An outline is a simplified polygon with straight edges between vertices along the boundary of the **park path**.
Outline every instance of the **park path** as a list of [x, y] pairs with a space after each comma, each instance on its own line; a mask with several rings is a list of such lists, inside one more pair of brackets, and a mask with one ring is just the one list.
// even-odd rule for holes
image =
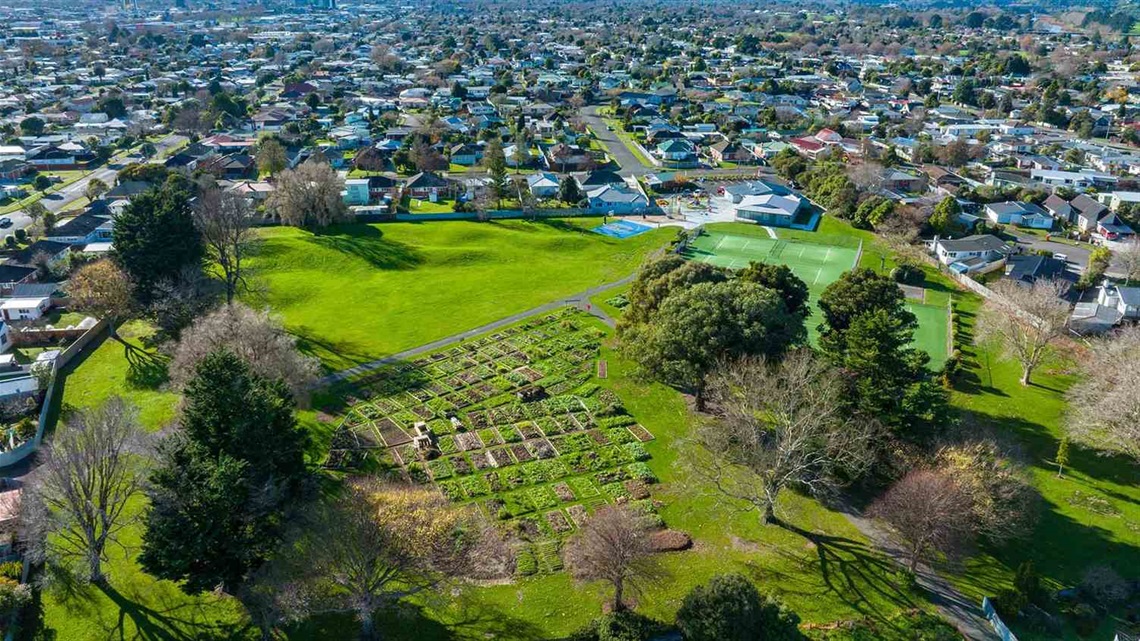
[[[929, 593], [931, 602], [936, 606], [940, 614], [948, 621], [967, 639], [974, 641], [993, 641], [1000, 638], [983, 614], [980, 605], [963, 594], [948, 581], [924, 563], [918, 566], [916, 573], [917, 583]], [[906, 567], [906, 552], [900, 548], [887, 530], [877, 523], [850, 507], [840, 507], [839, 511], [865, 536], [880, 550], [903, 567]]]
[[616, 281], [609, 282], [534, 308], [514, 314], [472, 329], [445, 337], [383, 358], [368, 362], [324, 376], [316, 382], [314, 387], [319, 388], [335, 384], [398, 362], [413, 359], [424, 354], [433, 352], [468, 339], [521, 321], [531, 316], [549, 312], [568, 305], [573, 306], [598, 318], [612, 328], [617, 324], [612, 317], [589, 302], [591, 297], [608, 290], [631, 283], [635, 279], [636, 273]]

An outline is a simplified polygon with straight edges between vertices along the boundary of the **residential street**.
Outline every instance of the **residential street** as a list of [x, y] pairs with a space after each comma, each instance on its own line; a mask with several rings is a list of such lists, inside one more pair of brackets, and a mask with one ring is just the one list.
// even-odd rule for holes
[[617, 136], [615, 132], [609, 130], [602, 117], [598, 115], [597, 111], [600, 107], [596, 105], [590, 105], [583, 108], [581, 112], [582, 117], [601, 143], [606, 147], [617, 162], [621, 165], [621, 169], [618, 173], [623, 176], [640, 176], [660, 171], [656, 168], [644, 166], [622, 141]]

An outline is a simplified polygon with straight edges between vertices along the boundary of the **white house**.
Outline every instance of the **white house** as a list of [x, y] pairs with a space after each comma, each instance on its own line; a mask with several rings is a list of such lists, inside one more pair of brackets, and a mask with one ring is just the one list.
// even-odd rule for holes
[[1054, 218], [1049, 212], [1036, 204], [1012, 201], [1000, 203], [993, 203], [985, 205], [985, 213], [991, 222], [1001, 224], [1011, 224], [1028, 228], [1043, 229], [1051, 229], [1054, 223]]
[[50, 297], [38, 297], [36, 298], [13, 298], [5, 300], [0, 304], [0, 314], [6, 322], [17, 321], [34, 321], [42, 317], [51, 307]]
[[365, 205], [370, 202], [369, 181], [367, 178], [345, 179], [345, 189], [343, 199], [346, 205]]
[[618, 214], [626, 214], [642, 212], [648, 208], [649, 204], [648, 199], [641, 193], [626, 186], [606, 185], [589, 192], [588, 196], [589, 210]]
[[1012, 249], [997, 237], [986, 234], [981, 234], [958, 239], [934, 239], [933, 250], [939, 261], [960, 273], [991, 271], [1003, 265]]
[[1099, 288], [1097, 300], [1098, 304], [1115, 310], [1120, 315], [1120, 319], [1134, 320], [1140, 317], [1140, 287], [1131, 287], [1106, 285]]
[[549, 172], [543, 172], [527, 176], [528, 188], [534, 197], [544, 199], [557, 197], [559, 191], [560, 183], [557, 175]]

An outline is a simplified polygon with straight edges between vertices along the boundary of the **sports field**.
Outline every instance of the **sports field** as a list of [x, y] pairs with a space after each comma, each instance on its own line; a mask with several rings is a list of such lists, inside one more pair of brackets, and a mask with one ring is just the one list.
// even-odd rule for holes
[[[788, 265], [808, 286], [812, 302], [812, 314], [807, 322], [810, 336], [814, 340], [818, 333], [817, 326], [823, 320], [815, 303], [826, 287], [856, 265], [862, 245], [853, 238], [850, 246], [809, 242], [804, 240], [775, 238], [707, 231], [692, 242], [684, 255], [688, 259], [700, 261], [731, 269], [742, 269], [752, 262]], [[948, 307], [945, 295], [936, 296], [931, 292], [921, 300], [908, 298], [906, 306], [918, 319], [918, 328], [915, 333], [915, 346], [930, 354], [930, 368], [939, 369], [948, 357]]]

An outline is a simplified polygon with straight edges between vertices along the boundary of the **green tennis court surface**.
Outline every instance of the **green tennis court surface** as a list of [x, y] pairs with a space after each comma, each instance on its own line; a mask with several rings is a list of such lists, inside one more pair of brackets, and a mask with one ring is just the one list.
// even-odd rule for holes
[[856, 249], [796, 241], [735, 235], [714, 232], [704, 234], [691, 243], [686, 257], [732, 269], [745, 268], [751, 261], [787, 265], [814, 290], [817, 286], [821, 289], [837, 279], [854, 265], [857, 253]]
[[[817, 325], [823, 320], [815, 303], [826, 287], [854, 267], [859, 252], [858, 248], [794, 240], [757, 237], [707, 231], [690, 243], [684, 255], [688, 259], [704, 262], [731, 269], [742, 269], [752, 262], [787, 265], [808, 285], [812, 302], [812, 314], [806, 322], [812, 342], [818, 337]], [[931, 356], [930, 366], [934, 369], [940, 368], [948, 356], [948, 309], [942, 298], [928, 295], [924, 303], [909, 299], [906, 304], [918, 320], [919, 326], [915, 333], [915, 346], [927, 352]]]

